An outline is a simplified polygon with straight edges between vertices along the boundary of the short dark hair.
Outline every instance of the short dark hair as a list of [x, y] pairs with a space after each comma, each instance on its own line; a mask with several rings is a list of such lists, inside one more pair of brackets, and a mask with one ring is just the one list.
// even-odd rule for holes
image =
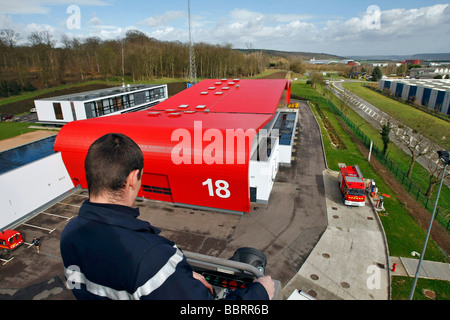
[[144, 157], [142, 152], [138, 145], [130, 138], [120, 133], [111, 133], [103, 136], [96, 140], [90, 147], [85, 160], [85, 169], [87, 182], [90, 195], [98, 196], [101, 192], [117, 192], [124, 188], [128, 175], [135, 170], [140, 170], [138, 179], [141, 178], [140, 174], [144, 166]]

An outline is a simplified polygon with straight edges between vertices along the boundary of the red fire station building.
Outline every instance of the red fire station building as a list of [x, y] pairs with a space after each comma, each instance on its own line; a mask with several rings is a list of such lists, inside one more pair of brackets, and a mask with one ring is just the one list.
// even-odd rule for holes
[[142, 149], [145, 159], [145, 164], [140, 197], [173, 203], [179, 205], [238, 213], [249, 212], [251, 201], [262, 202], [267, 201], [280, 161], [278, 153], [282, 133], [276, 136], [271, 135], [272, 129], [283, 130], [283, 140], [291, 141], [285, 130], [290, 128], [292, 137], [296, 125], [287, 125], [286, 114], [281, 113], [279, 107], [285, 107], [290, 99], [290, 82], [286, 80], [256, 80], [222, 79], [220, 80], [205, 80], [145, 111], [72, 122], [64, 126], [58, 135], [55, 144], [55, 151], [61, 152], [64, 163], [75, 185], [87, 188], [84, 170], [84, 160], [90, 145], [102, 135], [113, 132], [122, 133], [133, 139]]

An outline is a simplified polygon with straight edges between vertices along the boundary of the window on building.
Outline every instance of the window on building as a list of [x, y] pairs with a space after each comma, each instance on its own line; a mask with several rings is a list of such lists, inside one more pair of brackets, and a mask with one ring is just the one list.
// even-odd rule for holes
[[124, 95], [123, 97], [122, 95], [123, 103], [123, 108], [125, 109], [129, 108], [129, 99], [128, 95]]
[[120, 97], [117, 97], [113, 99], [114, 103], [114, 112], [117, 112], [123, 109], [122, 96], [118, 96]]
[[85, 103], [86, 118], [88, 119], [96, 117], [96, 112], [95, 103], [91, 102], [87, 102], [89, 103]]
[[97, 117], [102, 116], [104, 115], [103, 102], [104, 101], [100, 100], [96, 102], [96, 113], [97, 113], [96, 115]]
[[154, 98], [157, 99], [158, 99], [162, 98], [160, 90], [160, 88], [155, 89], [153, 90], [154, 94]]
[[57, 120], [62, 120], [64, 119], [63, 116], [61, 105], [60, 103], [53, 103], [54, 113], [55, 111], [55, 116]]
[[106, 115], [112, 113], [111, 111], [112, 107], [110, 99], [104, 99], [103, 102], [103, 114]]

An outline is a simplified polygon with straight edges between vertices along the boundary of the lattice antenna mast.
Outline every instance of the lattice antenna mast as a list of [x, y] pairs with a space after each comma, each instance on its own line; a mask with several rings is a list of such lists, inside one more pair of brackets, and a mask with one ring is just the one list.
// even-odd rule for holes
[[197, 83], [196, 65], [195, 58], [195, 54], [193, 40], [192, 34], [191, 15], [190, 0], [188, 0], [188, 10], [189, 28], [189, 32], [190, 52], [190, 81], [192, 85], [196, 83]]

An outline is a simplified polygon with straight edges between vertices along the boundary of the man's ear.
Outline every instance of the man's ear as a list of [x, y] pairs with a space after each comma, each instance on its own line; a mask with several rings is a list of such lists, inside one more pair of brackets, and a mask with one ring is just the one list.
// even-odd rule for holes
[[127, 184], [133, 188], [134, 189], [137, 187], [141, 177], [141, 170], [133, 170], [129, 175], [127, 179]]

